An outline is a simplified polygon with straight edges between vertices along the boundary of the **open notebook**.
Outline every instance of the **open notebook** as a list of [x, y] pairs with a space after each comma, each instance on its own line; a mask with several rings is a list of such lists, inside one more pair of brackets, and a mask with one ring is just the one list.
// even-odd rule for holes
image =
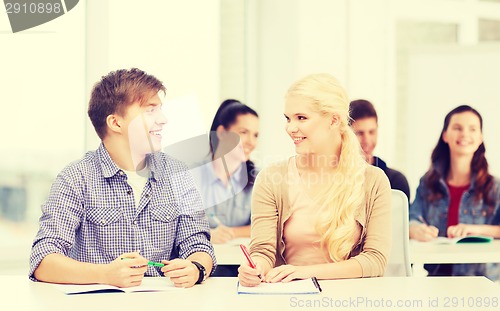
[[182, 290], [182, 288], [178, 288], [174, 286], [172, 282], [168, 278], [160, 277], [145, 277], [140, 286], [131, 287], [127, 288], [120, 288], [112, 285], [98, 284], [81, 285], [65, 284], [53, 284], [54, 287], [66, 294], [74, 294], [95, 293], [118, 292], [130, 293], [133, 292], [146, 292], [167, 291], [171, 291]]
[[262, 283], [257, 286], [253, 287], [249, 287], [243, 286], [238, 283], [238, 294], [301, 294], [316, 294], [321, 292], [321, 288], [317, 279], [315, 277], [307, 279], [300, 280], [296, 280], [286, 283]]
[[468, 236], [455, 238], [437, 237], [433, 242], [437, 244], [447, 244], [466, 243], [490, 243], [493, 239], [492, 237], [486, 236], [474, 235], [470, 235]]

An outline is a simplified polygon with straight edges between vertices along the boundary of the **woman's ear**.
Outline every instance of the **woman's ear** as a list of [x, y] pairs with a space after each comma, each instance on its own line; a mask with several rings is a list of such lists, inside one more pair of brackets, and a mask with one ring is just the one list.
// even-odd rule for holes
[[446, 136], [447, 132], [445, 130], [442, 134], [442, 139], [447, 145], [448, 143], [447, 134]]
[[330, 126], [333, 127], [339, 127], [341, 122], [340, 121], [340, 117], [336, 114], [332, 114], [331, 118], [330, 122], [331, 120]]
[[121, 132], [121, 121], [118, 116], [111, 114], [112, 115], [108, 115], [106, 119], [106, 123], [110, 131], [117, 133]]
[[222, 138], [223, 133], [226, 131], [223, 125], [219, 125], [216, 130], [217, 136], [220, 141]]

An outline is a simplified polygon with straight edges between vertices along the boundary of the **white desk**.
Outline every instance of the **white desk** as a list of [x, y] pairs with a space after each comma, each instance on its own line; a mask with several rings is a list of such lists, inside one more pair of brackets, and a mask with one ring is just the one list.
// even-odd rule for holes
[[250, 238], [239, 238], [230, 241], [225, 244], [213, 244], [214, 250], [218, 265], [239, 265], [244, 262], [245, 258], [239, 246], [241, 244], [248, 246], [250, 242]]
[[489, 263], [500, 262], [500, 240], [496, 239], [489, 243], [474, 243], [452, 244], [438, 244], [430, 242], [419, 242], [412, 240], [410, 242], [410, 261], [415, 264], [421, 264], [428, 263], [432, 264], [439, 263]]
[[[0, 286], [1, 296], [0, 305], [2, 310], [17, 311], [79, 311], [118, 310], [122, 311], [153, 310], [270, 310], [291, 310], [304, 309], [307, 304], [317, 304], [322, 308], [334, 310], [380, 310], [389, 308], [400, 310], [413, 306], [413, 310], [498, 310], [500, 302], [500, 287], [484, 277], [403, 278], [379, 278], [319, 281], [324, 291], [320, 294], [308, 295], [238, 295], [236, 291], [237, 278], [209, 278], [204, 284], [180, 291], [137, 293], [111, 293], [72, 295], [66, 295], [54, 288], [51, 284], [30, 282], [26, 276], [0, 276]], [[487, 298], [490, 304], [490, 308], [484, 308]], [[449, 308], [444, 308], [447, 302]]]
[[423, 276], [427, 275], [427, 271], [424, 268], [424, 264], [433, 264], [446, 263], [450, 264], [465, 263], [500, 263], [500, 240], [494, 240], [490, 243], [474, 243], [452, 244], [439, 244], [431, 242], [421, 242], [410, 240], [409, 250], [410, 260], [413, 265], [412, 269], [414, 276]]

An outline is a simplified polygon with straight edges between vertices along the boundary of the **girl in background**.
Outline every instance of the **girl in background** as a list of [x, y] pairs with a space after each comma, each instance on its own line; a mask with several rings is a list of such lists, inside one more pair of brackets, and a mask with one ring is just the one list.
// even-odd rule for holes
[[215, 244], [225, 243], [232, 239], [240, 237], [250, 237], [250, 205], [251, 195], [256, 173], [255, 165], [249, 158], [257, 143], [259, 124], [258, 114], [251, 108], [234, 99], [228, 99], [223, 102], [218, 109], [212, 123], [210, 131], [210, 153], [205, 165], [193, 172], [203, 199], [211, 229], [211, 242]]
[[[431, 167], [421, 179], [417, 191], [415, 199], [410, 208], [410, 238], [422, 241], [430, 241], [439, 236], [452, 238], [470, 235], [483, 235], [500, 238], [500, 181], [489, 174], [482, 133], [483, 122], [480, 113], [468, 105], [462, 105], [452, 110], [446, 115], [442, 131], [437, 144], [431, 155]], [[438, 265], [425, 265], [430, 275], [484, 275], [494, 280], [498, 279], [498, 266], [494, 264], [442, 264]]]

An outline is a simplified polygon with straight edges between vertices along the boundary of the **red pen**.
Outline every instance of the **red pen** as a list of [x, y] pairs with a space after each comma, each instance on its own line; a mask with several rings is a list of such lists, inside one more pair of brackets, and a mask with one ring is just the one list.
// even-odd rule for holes
[[[251, 258], [249, 253], [245, 245], [241, 244], [240, 243], [240, 247], [246, 258], [251, 268], [252, 267], [254, 269], [257, 267]], [[262, 278], [261, 274], [258, 275], [259, 279], [263, 279]]]

